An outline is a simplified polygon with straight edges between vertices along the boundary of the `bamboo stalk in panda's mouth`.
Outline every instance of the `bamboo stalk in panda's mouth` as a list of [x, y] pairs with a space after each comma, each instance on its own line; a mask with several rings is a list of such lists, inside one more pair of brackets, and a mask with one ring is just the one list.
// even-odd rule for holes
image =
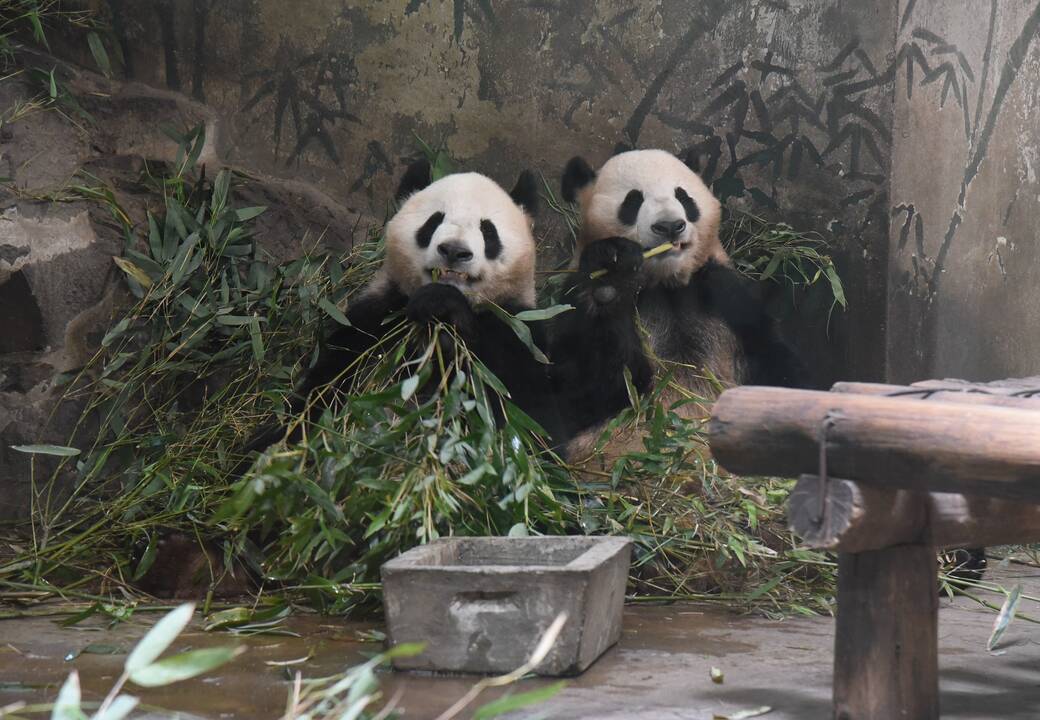
[[[643, 255], [644, 260], [674, 249], [674, 245], [670, 244], [662, 244], [644, 252]], [[591, 272], [589, 278], [594, 280], [604, 276], [608, 273], [608, 269], [601, 269]]]

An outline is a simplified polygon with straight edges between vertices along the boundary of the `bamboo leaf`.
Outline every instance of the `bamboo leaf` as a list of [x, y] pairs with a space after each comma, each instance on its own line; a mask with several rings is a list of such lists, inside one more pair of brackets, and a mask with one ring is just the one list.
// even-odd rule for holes
[[153, 282], [149, 276], [143, 270], [127, 259], [120, 257], [113, 257], [115, 264], [129, 276], [139, 283], [142, 287], [147, 288], [151, 286]]
[[228, 314], [216, 316], [216, 323], [227, 326], [243, 326], [251, 324], [254, 320], [253, 316], [234, 315], [229, 315]]
[[153, 260], [161, 262], [167, 259], [164, 252], [162, 238], [157, 221], [153, 214], [149, 211], [147, 214], [147, 218], [149, 229], [149, 247]]
[[996, 646], [1005, 633], [1015, 615], [1021, 594], [1022, 586], [1017, 584], [1008, 595], [994, 623], [993, 630], [987, 644], [987, 651], [993, 651]]
[[84, 720], [85, 716], [80, 707], [81, 697], [80, 685], [77, 671], [72, 671], [60, 690], [52, 711], [51, 720]]
[[263, 363], [265, 355], [265, 350], [260, 328], [260, 323], [258, 315], [254, 313], [249, 322], [249, 329], [252, 348], [254, 357], [258, 364]]
[[351, 325], [350, 321], [338, 307], [327, 298], [321, 298], [317, 304], [334, 320], [343, 326], [350, 327]]
[[9, 446], [13, 449], [19, 452], [30, 454], [41, 454], [45, 455], [69, 457], [79, 455], [81, 451], [78, 449], [70, 447], [45, 444], [35, 444], [31, 445]]
[[194, 169], [205, 145], [205, 135], [204, 126], [199, 125], [196, 129], [187, 160], [187, 169]]
[[153, 564], [157, 554], [157, 543], [155, 537], [150, 537], [148, 544], [132, 576], [132, 580], [136, 581], [139, 580], [146, 574]]
[[380, 656], [385, 660], [402, 657], [413, 657], [422, 653], [426, 646], [426, 642], [420, 642], [416, 643], [400, 643], [384, 653]]
[[191, 620], [194, 609], [194, 603], [187, 603], [181, 605], [166, 615], [142, 638], [131, 652], [124, 665], [126, 672], [132, 674], [152, 664], [160, 654], [166, 650], [183, 630]]
[[39, 12], [36, 8], [29, 11], [26, 15], [32, 27], [34, 39], [49, 49], [49, 45], [40, 18]]
[[523, 344], [530, 350], [534, 358], [539, 362], [545, 364], [549, 364], [549, 360], [539, 348], [535, 344], [530, 330], [525, 323], [509, 313], [499, 306], [493, 303], [489, 303], [485, 306], [510, 327]]
[[143, 687], [156, 687], [163, 686], [191, 678], [210, 671], [224, 664], [245, 651], [244, 647], [226, 646], [224, 647], [206, 648], [189, 651], [151, 663], [130, 673], [130, 681]]
[[418, 375], [414, 375], [401, 382], [401, 399], [407, 401], [415, 392], [419, 385], [420, 379]]
[[573, 305], [563, 304], [550, 306], [546, 308], [522, 311], [513, 316], [519, 320], [526, 322], [547, 320], [563, 313], [574, 309]]
[[213, 191], [211, 201], [211, 211], [214, 217], [219, 215], [224, 208], [227, 200], [231, 177], [229, 171], [225, 169], [219, 172], [213, 186]]
[[770, 279], [779, 267], [780, 264], [783, 259], [783, 255], [777, 251], [770, 259], [768, 264], [762, 273], [760, 279], [763, 281]]
[[244, 222], [252, 219], [258, 216], [267, 210], [267, 206], [256, 206], [252, 207], [242, 208], [235, 210], [236, 218], [239, 222]]
[[843, 285], [839, 277], [833, 264], [828, 264], [825, 270], [825, 274], [830, 284], [835, 301], [844, 308], [848, 306], [844, 292]]
[[522, 523], [515, 523], [510, 529], [507, 536], [510, 537], [528, 537], [529, 533], [526, 524]]
[[499, 717], [509, 712], [547, 701], [556, 695], [567, 686], [566, 681], [560, 681], [534, 690], [512, 694], [486, 704], [477, 709], [472, 720], [488, 720]]
[[88, 45], [94, 59], [98, 66], [106, 77], [111, 77], [111, 66], [108, 55], [105, 49], [100, 37], [96, 31], [90, 31], [87, 36]]
[[101, 341], [102, 347], [109, 347], [113, 341], [122, 335], [128, 327], [130, 322], [130, 316], [123, 318], [104, 335]]
[[187, 236], [181, 244], [171, 264], [171, 283], [175, 288], [187, 274], [192, 253], [198, 241], [199, 237], [197, 233], [193, 233]]
[[103, 712], [96, 713], [90, 720], [123, 720], [135, 709], [139, 702], [138, 698], [127, 695], [118, 695], [109, 707]]

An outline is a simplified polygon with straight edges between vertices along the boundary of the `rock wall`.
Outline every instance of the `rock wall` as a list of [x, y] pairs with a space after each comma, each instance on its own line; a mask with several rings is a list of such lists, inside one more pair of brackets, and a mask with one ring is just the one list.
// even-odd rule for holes
[[[416, 134], [432, 143], [443, 141], [460, 165], [485, 172], [508, 184], [524, 166], [541, 171], [554, 189], [565, 160], [579, 152], [595, 163], [605, 160], [617, 145], [701, 150], [707, 177], [730, 205], [781, 218], [832, 240], [848, 287], [850, 310], [834, 313], [828, 329], [829, 299], [824, 291], [803, 298], [788, 324], [810, 356], [821, 383], [837, 378], [882, 379], [884, 369], [884, 308], [889, 222], [888, 179], [891, 136], [891, 82], [874, 82], [887, 69], [897, 11], [889, 2], [848, 3], [837, 0], [663, 0], [651, 3], [614, 0], [491, 2], [487, 0], [383, 0], [358, 4], [319, 0], [161, 0], [149, 3], [96, 0], [92, 4], [110, 17], [127, 61], [122, 71], [128, 79], [191, 96], [214, 111], [216, 152], [225, 160], [272, 175], [310, 182], [345, 204], [380, 215], [406, 160], [416, 154]], [[558, 219], [544, 211], [538, 225], [543, 233], [562, 233]]]
[[1036, 310], [1040, 273], [1040, 62], [1040, 4], [1035, 0], [961, 2], [957, 0], [902, 1], [895, 65], [897, 72], [892, 159], [892, 214], [888, 360], [890, 377], [894, 382], [948, 376], [979, 380], [1035, 375], [1040, 369], [1040, 313]]
[[[88, 363], [121, 305], [129, 300], [121, 274], [111, 260], [123, 252], [125, 241], [122, 227], [103, 204], [87, 201], [68, 188], [74, 185], [106, 185], [133, 221], [144, 227], [146, 210], [162, 212], [163, 198], [142, 192], [138, 181], [145, 159], [173, 160], [177, 146], [160, 130], [163, 122], [178, 127], [215, 123], [211, 110], [182, 96], [138, 84], [107, 81], [93, 74], [63, 67], [61, 76], [93, 121], [51, 110], [25, 110], [38, 89], [27, 84], [24, 74], [12, 74], [0, 82], [0, 109], [21, 119], [0, 124], [0, 174], [8, 179], [0, 187], [0, 522], [25, 515], [30, 506], [30, 457], [10, 446], [44, 443], [67, 445], [84, 405], [82, 399], [58, 403], [68, 388], [66, 382]], [[242, 207], [264, 205], [270, 208], [257, 220], [256, 237], [266, 251], [277, 260], [290, 259], [320, 241], [339, 250], [350, 247], [355, 227], [363, 238], [367, 220], [306, 183], [258, 174], [238, 185], [234, 202]], [[47, 457], [37, 456], [36, 478], [48, 478], [56, 463]], [[22, 58], [29, 67], [56, 61], [30, 54]], [[212, 146], [203, 150], [203, 159], [212, 164], [221, 164]]]

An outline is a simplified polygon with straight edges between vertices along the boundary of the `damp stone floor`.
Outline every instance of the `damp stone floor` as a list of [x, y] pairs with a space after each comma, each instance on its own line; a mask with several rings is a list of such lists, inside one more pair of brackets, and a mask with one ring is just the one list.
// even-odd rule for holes
[[[789, 618], [781, 621], [739, 616], [695, 605], [627, 606], [622, 641], [580, 677], [570, 680], [564, 691], [540, 706], [515, 713], [510, 718], [693, 720], [712, 720], [755, 708], [770, 707], [766, 720], [828, 719], [834, 622], [832, 618]], [[273, 720], [282, 716], [290, 686], [286, 667], [273, 664], [310, 656], [306, 663], [291, 666], [310, 678], [332, 675], [379, 649], [364, 637], [375, 625], [310, 616], [292, 618], [289, 624], [301, 637], [256, 636], [242, 640], [248, 652], [210, 676], [140, 693], [148, 718]], [[1040, 718], [1040, 624], [1016, 617], [995, 652], [985, 650], [996, 614], [965, 598], [941, 601], [940, 630], [942, 717], [965, 719]], [[118, 675], [126, 651], [146, 630], [145, 614], [110, 630], [100, 621], [87, 621], [74, 628], [61, 628], [52, 616], [0, 620], [0, 706], [53, 700], [62, 681], [73, 667], [79, 671], [86, 699], [99, 699]], [[386, 697], [395, 697], [402, 718], [435, 718], [471, 687], [473, 678], [387, 672], [379, 676]], [[1013, 565], [991, 569], [990, 578], [1010, 587], [1021, 582], [1024, 594], [1040, 598], [1040, 569]], [[175, 649], [228, 643], [231, 638], [193, 626], [176, 642]], [[92, 643], [107, 646], [118, 654], [83, 653], [68, 662], [64, 658]], [[1019, 611], [1040, 617], [1036, 603], [1023, 598]], [[533, 689], [546, 680], [530, 679], [520, 682], [519, 690]], [[711, 667], [722, 670], [723, 683], [712, 683]]]

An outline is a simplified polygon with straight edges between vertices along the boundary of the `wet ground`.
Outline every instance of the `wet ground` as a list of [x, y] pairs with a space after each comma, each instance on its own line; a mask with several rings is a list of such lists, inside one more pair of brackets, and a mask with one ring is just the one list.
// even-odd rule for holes
[[[678, 604], [667, 606], [632, 606], [625, 609], [623, 640], [551, 701], [517, 717], [539, 716], [557, 719], [618, 720], [626, 718], [705, 720], [763, 706], [771, 707], [766, 720], [809, 720], [829, 717], [833, 622], [831, 618], [793, 618], [780, 621], [734, 616], [715, 609]], [[184, 634], [175, 647], [200, 647], [237, 641], [248, 645], [248, 652], [213, 676], [139, 693], [155, 711], [152, 717], [261, 719], [281, 717], [289, 689], [288, 670], [301, 670], [306, 678], [335, 674], [380, 648], [362, 637], [373, 625], [316, 617], [294, 617], [288, 625], [301, 634], [301, 638], [262, 636], [241, 639], [194, 629]], [[943, 602], [940, 618], [942, 715], [944, 719], [1040, 718], [1040, 625], [1016, 618], [995, 654], [985, 651], [996, 614], [965, 598]], [[87, 698], [100, 698], [117, 676], [125, 655], [85, 652], [66, 662], [65, 657], [90, 645], [107, 652], [124, 653], [159, 615], [138, 615], [135, 620], [110, 630], [101, 622], [87, 621], [73, 628], [61, 628], [49, 617], [0, 621], [0, 707], [16, 701], [37, 702], [52, 699], [70, 669], [79, 669]], [[380, 676], [387, 698], [399, 694], [399, 705], [408, 719], [434, 718], [470, 688], [474, 678], [387, 673]], [[991, 574], [1008, 587], [1021, 581], [1026, 594], [1040, 597], [1040, 569], [1012, 565]], [[1040, 616], [1035, 603], [1024, 599], [1019, 610]], [[520, 682], [519, 689], [531, 689], [547, 681], [536, 679]], [[711, 667], [722, 670], [724, 683], [712, 683]], [[306, 662], [289, 666], [272, 665], [310, 656]]]

